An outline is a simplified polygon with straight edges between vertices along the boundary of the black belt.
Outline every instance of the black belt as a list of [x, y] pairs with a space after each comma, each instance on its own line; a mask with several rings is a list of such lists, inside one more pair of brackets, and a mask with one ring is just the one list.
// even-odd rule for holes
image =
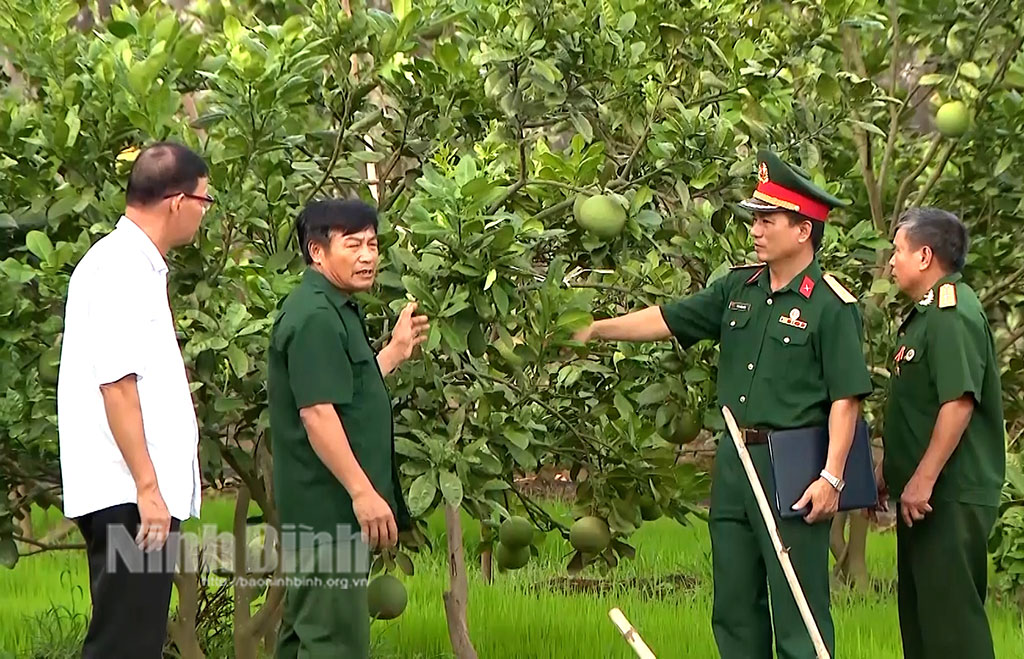
[[764, 444], [768, 443], [768, 437], [769, 431], [760, 429], [751, 429], [744, 428], [741, 431], [745, 444]]

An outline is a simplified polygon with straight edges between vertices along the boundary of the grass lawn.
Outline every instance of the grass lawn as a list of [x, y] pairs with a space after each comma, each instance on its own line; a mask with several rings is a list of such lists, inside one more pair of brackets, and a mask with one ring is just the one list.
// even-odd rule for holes
[[[703, 522], [687, 528], [664, 519], [646, 524], [633, 538], [638, 551], [637, 560], [624, 562], [609, 577], [614, 580], [655, 579], [660, 587], [648, 592], [619, 585], [600, 592], [564, 592], [551, 584], [565, 575], [568, 545], [552, 534], [541, 547], [541, 556], [519, 572], [495, 574], [494, 585], [483, 584], [476, 565], [471, 566], [469, 618], [470, 631], [479, 656], [489, 658], [635, 657], [606, 615], [610, 607], [619, 606], [659, 657], [717, 657], [710, 626], [711, 594], [709, 538]], [[60, 651], [82, 629], [89, 607], [87, 572], [83, 552], [57, 552], [23, 559], [13, 571], [0, 570], [0, 657], [68, 657]], [[878, 579], [871, 593], [857, 594], [841, 588], [834, 589], [833, 604], [839, 656], [860, 659], [901, 657], [895, 596], [895, 535], [889, 533], [871, 535], [868, 550], [869, 570]], [[430, 522], [434, 553], [415, 557], [416, 577], [404, 579], [409, 591], [409, 605], [398, 621], [374, 623], [375, 656], [407, 659], [450, 656], [441, 594], [447, 581], [442, 518], [436, 515]], [[989, 607], [998, 656], [1013, 659], [1024, 656], [1024, 612], [992, 601]], [[209, 497], [203, 506], [203, 522], [229, 527], [233, 501]], [[47, 519], [40, 513], [35, 521], [40, 530], [60, 517], [52, 511]], [[474, 538], [478, 528], [467, 519], [466, 537]], [[562, 515], [564, 507], [553, 506]]]

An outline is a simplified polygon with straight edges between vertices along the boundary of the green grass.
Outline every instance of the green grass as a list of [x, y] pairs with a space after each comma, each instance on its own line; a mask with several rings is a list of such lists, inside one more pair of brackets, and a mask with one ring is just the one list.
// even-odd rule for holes
[[[564, 576], [567, 545], [553, 534], [540, 546], [540, 556], [520, 571], [496, 575], [492, 585], [483, 584], [475, 560], [471, 559], [469, 619], [471, 637], [481, 658], [634, 657], [606, 615], [610, 608], [619, 606], [659, 657], [717, 657], [710, 626], [711, 597], [710, 546], [706, 527], [701, 522], [687, 528], [665, 519], [646, 524], [633, 538], [638, 551], [636, 560], [623, 562], [609, 577], [618, 581], [684, 574], [695, 578], [695, 585], [654, 595], [623, 587], [603, 593], [569, 594], [552, 590], [550, 580]], [[34, 645], [47, 643], [62, 632], [46, 612], [56, 606], [66, 624], [77, 613], [82, 621], [89, 608], [86, 564], [82, 552], [58, 552], [23, 559], [13, 571], [0, 571], [0, 655], [25, 656]], [[869, 536], [868, 567], [876, 582], [874, 590], [861, 596], [841, 587], [834, 590], [833, 608], [841, 657], [864, 659], [900, 657], [897, 612], [893, 587], [895, 576], [895, 536], [889, 533]], [[414, 658], [450, 657], [441, 593], [447, 584], [442, 518], [431, 519], [432, 553], [415, 557], [416, 575], [412, 578], [401, 577], [409, 588], [409, 605], [398, 621], [374, 623], [375, 656]], [[990, 601], [989, 608], [998, 657], [1024, 657], [1021, 610]], [[232, 501], [213, 498], [204, 503], [203, 523], [214, 523], [225, 529], [231, 525]], [[51, 512], [49, 519], [35, 519], [40, 531], [60, 516]], [[466, 538], [474, 538], [479, 527], [466, 519]], [[558, 514], [566, 515], [564, 507], [554, 506]]]

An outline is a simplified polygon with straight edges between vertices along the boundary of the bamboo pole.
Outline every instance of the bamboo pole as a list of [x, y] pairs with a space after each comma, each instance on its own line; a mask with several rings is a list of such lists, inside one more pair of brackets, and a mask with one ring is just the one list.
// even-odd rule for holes
[[831, 659], [814, 619], [798, 578], [790, 560], [788, 549], [782, 544], [773, 513], [771, 509], [734, 417], [729, 408], [726, 406], [722, 408], [723, 415], [756, 499], [782, 569], [813, 644], [818, 659]]
[[637, 631], [625, 617], [619, 608], [612, 608], [609, 612], [609, 616], [626, 640], [634, 650], [640, 659], [657, 659], [654, 654], [642, 639]]

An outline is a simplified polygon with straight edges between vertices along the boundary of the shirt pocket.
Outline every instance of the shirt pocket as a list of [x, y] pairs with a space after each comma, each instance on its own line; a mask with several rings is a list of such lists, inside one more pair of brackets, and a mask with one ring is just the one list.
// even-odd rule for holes
[[751, 315], [751, 311], [728, 310], [723, 318], [723, 335], [731, 331], [741, 330], [749, 323]]
[[774, 380], [790, 382], [808, 377], [820, 379], [821, 369], [811, 337], [811, 332], [807, 329], [800, 329], [779, 323], [778, 326], [770, 329], [765, 345], [770, 352], [769, 377]]

